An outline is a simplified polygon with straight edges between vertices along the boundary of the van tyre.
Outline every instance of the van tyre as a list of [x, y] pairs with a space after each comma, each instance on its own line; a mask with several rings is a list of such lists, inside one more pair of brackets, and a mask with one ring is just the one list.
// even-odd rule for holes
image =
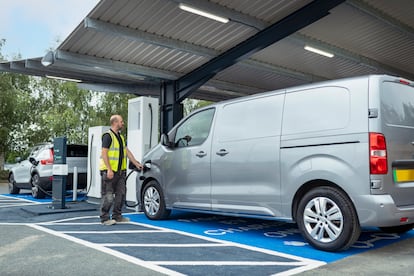
[[340, 191], [332, 187], [318, 187], [309, 191], [299, 202], [296, 219], [299, 229], [306, 240], [315, 248], [326, 251], [340, 251], [348, 249], [359, 237], [361, 231], [357, 216], [351, 201]]
[[152, 220], [159, 220], [168, 218], [171, 212], [171, 210], [166, 209], [165, 203], [165, 199], [162, 190], [160, 186], [156, 181], [152, 180], [145, 187], [143, 191], [143, 206], [144, 212], [147, 217]]
[[39, 185], [40, 181], [40, 178], [38, 174], [33, 174], [31, 180], [32, 190], [32, 194], [33, 198], [40, 199], [41, 199], [45, 198], [45, 194]]
[[10, 194], [19, 194], [20, 190], [20, 189], [16, 187], [16, 184], [14, 179], [14, 175], [12, 173], [9, 175], [8, 184], [8, 190]]

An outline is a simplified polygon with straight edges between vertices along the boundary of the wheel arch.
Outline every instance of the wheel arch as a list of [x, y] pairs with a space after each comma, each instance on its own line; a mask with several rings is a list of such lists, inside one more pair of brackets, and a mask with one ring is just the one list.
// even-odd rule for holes
[[37, 169], [32, 169], [34, 170], [31, 170], [30, 174], [31, 178], [33, 175], [38, 174], [39, 176], [39, 173]]
[[8, 179], [9, 182], [11, 175], [13, 175], [13, 172], [11, 171], [9, 171], [7, 179]]
[[301, 198], [307, 193], [311, 190], [317, 187], [330, 187], [334, 188], [347, 198], [352, 205], [352, 207], [359, 221], [358, 214], [358, 212], [356, 211], [354, 203], [345, 190], [335, 183], [332, 182], [328, 180], [322, 179], [314, 179], [303, 184], [296, 192], [293, 198], [291, 209], [292, 214], [292, 218], [295, 222], [296, 220], [297, 212], [299, 203]]

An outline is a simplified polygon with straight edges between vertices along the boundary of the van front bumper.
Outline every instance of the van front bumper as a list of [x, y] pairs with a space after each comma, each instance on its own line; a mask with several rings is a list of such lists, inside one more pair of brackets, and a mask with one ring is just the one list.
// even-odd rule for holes
[[396, 206], [394, 201], [390, 195], [366, 195], [356, 197], [354, 202], [355, 204], [361, 226], [387, 227], [394, 226], [409, 224], [414, 223], [414, 205], [399, 207]]

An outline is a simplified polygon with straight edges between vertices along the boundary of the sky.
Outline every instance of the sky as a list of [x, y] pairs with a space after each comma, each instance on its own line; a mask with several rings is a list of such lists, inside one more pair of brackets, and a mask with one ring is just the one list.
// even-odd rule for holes
[[14, 60], [20, 54], [22, 59], [30, 58], [43, 57], [49, 49], [56, 49], [82, 21], [91, 10], [95, 7], [99, 0], [0, 0], [0, 39], [7, 40], [0, 50], [1, 55], [7, 60]]

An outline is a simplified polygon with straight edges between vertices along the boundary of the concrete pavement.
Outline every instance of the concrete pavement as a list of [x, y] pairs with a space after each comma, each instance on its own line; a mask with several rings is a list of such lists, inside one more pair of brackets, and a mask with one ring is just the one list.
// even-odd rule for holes
[[[133, 275], [161, 275], [160, 273], [97, 250], [85, 246], [38, 230], [24, 224], [15, 223], [8, 225], [4, 224], [8, 219], [7, 212], [3, 212], [0, 221], [4, 225], [0, 226], [0, 275], [58, 275], [92, 275], [113, 274], [118, 275], [122, 274]], [[411, 275], [414, 270], [414, 237], [385, 247], [349, 257], [297, 275]], [[39, 217], [28, 216], [23, 211], [20, 215], [25, 216], [26, 223], [36, 223]], [[7, 183], [0, 183], [0, 194], [7, 193]], [[65, 217], [73, 215], [65, 213], [60, 216]], [[93, 216], [97, 212], [91, 212]], [[15, 212], [14, 216], [20, 214]]]

